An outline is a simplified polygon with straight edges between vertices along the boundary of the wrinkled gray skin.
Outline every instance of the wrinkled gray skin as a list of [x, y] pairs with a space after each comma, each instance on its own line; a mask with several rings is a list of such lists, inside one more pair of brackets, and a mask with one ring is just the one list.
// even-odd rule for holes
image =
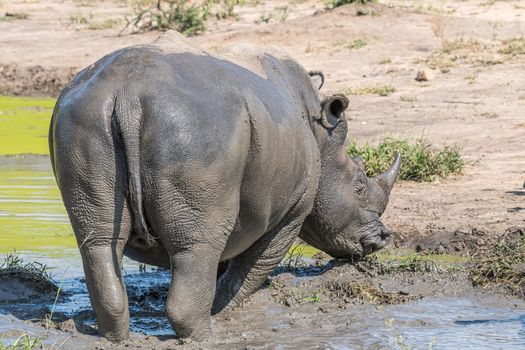
[[244, 47], [220, 57], [209, 55], [179, 39], [163, 39], [151, 45], [129, 47], [112, 53], [80, 72], [63, 91], [54, 110], [49, 139], [54, 172], [80, 249], [89, 293], [102, 336], [115, 341], [127, 339], [129, 316], [127, 298], [121, 272], [123, 253], [139, 262], [171, 268], [172, 278], [166, 304], [167, 316], [178, 336], [201, 341], [210, 335], [210, 315], [238, 303], [257, 290], [280, 261], [297, 237], [335, 257], [355, 257], [378, 250], [386, 244], [389, 233], [378, 219], [384, 210], [399, 167], [399, 158], [388, 172], [376, 178], [367, 178], [358, 161], [352, 161], [345, 153], [347, 122], [344, 113], [349, 101], [343, 96], [320, 97], [318, 90], [323, 83], [321, 73], [308, 73], [296, 62], [280, 52], [265, 53]]

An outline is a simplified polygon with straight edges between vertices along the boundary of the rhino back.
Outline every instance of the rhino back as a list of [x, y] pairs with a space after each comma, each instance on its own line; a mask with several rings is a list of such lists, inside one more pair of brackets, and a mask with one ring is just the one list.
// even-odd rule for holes
[[[140, 124], [140, 165], [146, 213], [150, 221], [154, 221], [156, 213], [148, 212], [149, 204], [159, 199], [151, 195], [160, 177], [177, 186], [200, 181], [206, 184], [209, 177], [219, 176], [240, 192], [239, 215], [224, 254], [225, 259], [241, 253], [263, 234], [276, 225], [302, 196], [308, 186], [305, 180], [317, 170], [318, 149], [309, 129], [304, 107], [294, 82], [294, 72], [288, 69], [288, 64], [270, 54], [256, 58], [262, 70], [257, 72], [218, 57], [192, 52], [166, 52], [154, 46], [139, 46], [121, 50], [104, 58], [77, 76], [69, 88], [69, 95], [90, 95], [90, 101], [77, 97], [78, 103], [94, 105], [102, 100], [114, 100], [116, 111], [130, 124]], [[213, 185], [200, 189], [213, 197]], [[108, 125], [109, 120], [100, 120], [103, 124]]]

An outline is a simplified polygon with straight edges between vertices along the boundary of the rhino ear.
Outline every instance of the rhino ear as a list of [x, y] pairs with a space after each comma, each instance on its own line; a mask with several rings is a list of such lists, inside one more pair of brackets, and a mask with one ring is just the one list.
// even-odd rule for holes
[[349, 101], [345, 96], [341, 95], [335, 95], [325, 99], [322, 103], [322, 111], [321, 124], [327, 129], [333, 129], [338, 124], [340, 119], [344, 116], [344, 112], [348, 107]]
[[309, 74], [312, 81], [315, 87], [319, 90], [320, 90], [324, 83], [324, 76], [322, 72], [318, 71], [310, 71]]

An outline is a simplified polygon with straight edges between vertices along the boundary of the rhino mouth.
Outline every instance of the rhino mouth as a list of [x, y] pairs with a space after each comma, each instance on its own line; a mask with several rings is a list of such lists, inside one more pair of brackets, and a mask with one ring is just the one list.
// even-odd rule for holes
[[340, 259], [346, 259], [357, 260], [367, 255], [384, 248], [389, 243], [391, 232], [382, 225], [372, 230], [368, 230], [362, 235], [360, 240], [351, 243], [347, 240], [336, 239], [338, 248], [327, 251], [332, 257]]
[[360, 242], [362, 249], [362, 256], [370, 254], [383, 248], [387, 245], [390, 239], [391, 233], [388, 229], [381, 225], [373, 234], [368, 234], [361, 238]]

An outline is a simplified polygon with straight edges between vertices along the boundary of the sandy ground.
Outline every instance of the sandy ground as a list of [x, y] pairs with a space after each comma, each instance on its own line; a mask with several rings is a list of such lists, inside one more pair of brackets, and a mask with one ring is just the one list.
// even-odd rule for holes
[[[262, 1], [258, 5], [238, 8], [239, 19], [212, 20], [206, 33], [190, 39], [210, 50], [217, 50], [226, 45], [247, 41], [261, 46], [276, 45], [285, 49], [308, 69], [322, 70], [327, 76], [326, 90], [332, 92], [375, 86], [393, 85], [395, 92], [385, 97], [374, 95], [350, 95], [350, 136], [360, 143], [375, 142], [390, 135], [412, 138], [423, 137], [435, 146], [458, 144], [468, 164], [463, 175], [433, 183], [416, 183], [402, 182], [396, 185], [383, 221], [397, 233], [395, 244], [412, 246], [452, 240], [457, 236], [474, 238], [482, 241], [493, 235], [525, 228], [525, 115], [525, 51], [506, 54], [501, 51], [506, 39], [523, 37], [525, 29], [525, 5], [520, 1], [386, 1], [366, 6], [345, 6], [332, 11], [324, 11], [323, 1]], [[3, 3], [0, 12], [28, 13], [28, 20], [0, 21], [0, 92], [15, 94], [57, 94], [73, 73], [113, 50], [128, 45], [150, 42], [158, 36], [157, 32], [117, 36], [125, 24], [123, 17], [132, 13], [126, 2], [25, 0]], [[285, 21], [272, 20], [268, 23], [256, 24], [262, 13], [273, 13], [286, 4], [289, 14]], [[93, 30], [88, 27], [112, 19], [121, 22], [110, 28]], [[431, 78], [427, 82], [416, 82], [416, 73], [423, 68]], [[358, 38], [367, 43], [363, 48], [348, 48]], [[220, 321], [218, 334], [226, 335], [228, 324]], [[262, 333], [253, 343], [267, 339], [274, 334]], [[257, 300], [265, 299], [269, 290], [263, 290]], [[302, 316], [315, 311], [301, 308]], [[79, 16], [86, 18], [88, 23], [78, 23]], [[357, 10], [365, 11], [369, 15], [357, 16]], [[266, 304], [255, 303], [255, 308], [264, 308]], [[238, 322], [251, 322], [247, 315]]]

